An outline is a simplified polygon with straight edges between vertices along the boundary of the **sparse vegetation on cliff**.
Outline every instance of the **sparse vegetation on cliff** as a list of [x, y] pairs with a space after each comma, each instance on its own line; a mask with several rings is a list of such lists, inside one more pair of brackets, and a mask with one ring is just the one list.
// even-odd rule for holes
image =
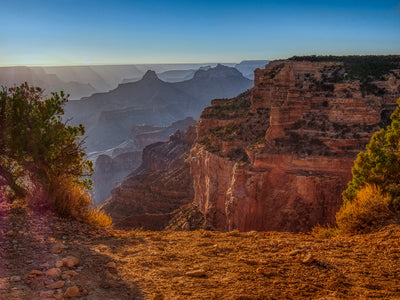
[[388, 75], [392, 74], [398, 78], [400, 77], [400, 73], [393, 70], [400, 69], [400, 55], [395, 55], [379, 56], [375, 55], [361, 56], [317, 56], [313, 55], [311, 56], [295, 56], [290, 58], [289, 60], [300, 61], [323, 62], [336, 62], [344, 64], [342, 69], [340, 66], [332, 66], [333, 69], [332, 78], [334, 82], [341, 82], [359, 80], [360, 82], [360, 88], [363, 94], [373, 94], [377, 96], [381, 96], [385, 94], [385, 90], [375, 85], [372, 81], [379, 80], [385, 80]]
[[[247, 91], [231, 99], [221, 99], [213, 100], [212, 106], [206, 108], [201, 117], [204, 119], [215, 119], [222, 120], [223, 122], [208, 129], [207, 134], [199, 139], [198, 143], [204, 146], [205, 150], [221, 155], [230, 159], [230, 160], [243, 163], [248, 161], [248, 156], [245, 149], [241, 149], [233, 145], [238, 142], [244, 142], [245, 146], [253, 150], [257, 149], [256, 145], [264, 144], [265, 138], [265, 133], [269, 124], [267, 120], [270, 114], [270, 109], [261, 108], [251, 109], [250, 91]], [[223, 154], [221, 149], [225, 149]], [[225, 143], [224, 147], [221, 145]]]
[[249, 90], [245, 92], [232, 99], [218, 99], [214, 100], [215, 105], [208, 107], [202, 115], [203, 118], [208, 118], [229, 119], [234, 119], [240, 116], [243, 110], [248, 110], [251, 104], [250, 101], [250, 92]]
[[319, 56], [313, 55], [311, 56], [294, 56], [288, 59], [290, 60], [299, 61], [324, 62], [336, 62], [343, 63], [344, 67], [347, 72], [347, 74], [342, 77], [342, 79], [357, 80], [364, 82], [370, 80], [384, 80], [386, 75], [390, 73], [394, 69], [398, 69], [400, 66], [400, 55], [368, 55], [360, 56], [356, 55], [348, 56]]

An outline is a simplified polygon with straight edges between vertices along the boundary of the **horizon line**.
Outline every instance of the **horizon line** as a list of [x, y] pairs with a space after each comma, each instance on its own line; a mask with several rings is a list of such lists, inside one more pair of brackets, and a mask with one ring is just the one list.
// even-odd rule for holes
[[198, 64], [198, 65], [205, 64], [238, 64], [244, 61], [270, 61], [272, 60], [264, 59], [246, 59], [238, 62], [223, 62], [219, 61], [215, 62], [182, 62], [176, 63], [170, 62], [154, 63], [120, 63], [112, 64], [114, 63], [94, 64], [77, 64], [65, 65], [59, 64], [61, 65], [35, 64], [28, 64], [8, 65], [0, 65], [0, 68], [5, 67], [69, 67], [92, 66], [118, 66], [141, 65], [177, 65]]

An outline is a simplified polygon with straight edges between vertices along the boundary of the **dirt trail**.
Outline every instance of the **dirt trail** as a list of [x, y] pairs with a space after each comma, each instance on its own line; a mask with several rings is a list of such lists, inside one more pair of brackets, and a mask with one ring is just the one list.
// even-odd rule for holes
[[[204, 231], [182, 232], [165, 231], [161, 232], [121, 231], [97, 229], [77, 222], [57, 218], [47, 213], [23, 212], [2, 207], [0, 214], [0, 299], [65, 299], [67, 289], [76, 288], [80, 296], [71, 299], [372, 299], [400, 299], [400, 226], [392, 225], [372, 234], [351, 236], [322, 240], [314, 238], [310, 235], [272, 232], [224, 233]], [[68, 256], [79, 258], [79, 264], [71, 268], [64, 266], [60, 267], [61, 272], [52, 277], [49, 270], [56, 267], [57, 262]]]

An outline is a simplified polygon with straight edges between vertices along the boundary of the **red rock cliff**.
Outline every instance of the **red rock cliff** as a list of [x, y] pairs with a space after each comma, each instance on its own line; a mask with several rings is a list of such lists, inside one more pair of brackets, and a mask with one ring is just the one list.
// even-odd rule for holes
[[351, 177], [351, 168], [357, 153], [363, 150], [371, 135], [387, 122], [396, 100], [400, 95], [400, 78], [398, 70], [385, 76], [385, 80], [370, 82], [368, 87], [373, 87], [372, 92], [356, 80], [346, 80], [347, 73], [342, 63], [330, 62], [288, 61], [272, 61], [264, 70], [255, 70], [255, 85], [253, 89], [233, 99], [212, 100], [212, 105], [203, 111], [197, 130], [198, 141], [191, 151], [190, 163], [195, 192], [195, 202], [204, 214], [208, 225], [218, 230], [230, 230], [237, 229], [241, 231], [256, 230], [307, 231], [317, 224], [333, 223], [335, 214], [341, 204], [341, 194]]

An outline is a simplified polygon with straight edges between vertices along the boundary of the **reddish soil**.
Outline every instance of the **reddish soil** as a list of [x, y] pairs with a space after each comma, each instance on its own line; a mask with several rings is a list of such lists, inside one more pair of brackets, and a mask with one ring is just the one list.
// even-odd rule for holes
[[[400, 226], [392, 225], [370, 234], [338, 237], [330, 239], [317, 239], [308, 234], [300, 234], [269, 232], [225, 233], [205, 231], [122, 231], [98, 229], [74, 221], [58, 218], [48, 213], [32, 212], [27, 213], [17, 208], [13, 209], [3, 206], [0, 215], [0, 299], [63, 299], [66, 289], [73, 286], [79, 287], [80, 299], [373, 299], [400, 299]], [[65, 266], [61, 267], [62, 278], [54, 279], [41, 273], [55, 267], [56, 262], [67, 256], [79, 257], [79, 264], [71, 269]], [[58, 245], [62, 245], [60, 254], [53, 249]], [[51, 289], [53, 283], [65, 286]], [[33, 275], [32, 270], [40, 271]]]

